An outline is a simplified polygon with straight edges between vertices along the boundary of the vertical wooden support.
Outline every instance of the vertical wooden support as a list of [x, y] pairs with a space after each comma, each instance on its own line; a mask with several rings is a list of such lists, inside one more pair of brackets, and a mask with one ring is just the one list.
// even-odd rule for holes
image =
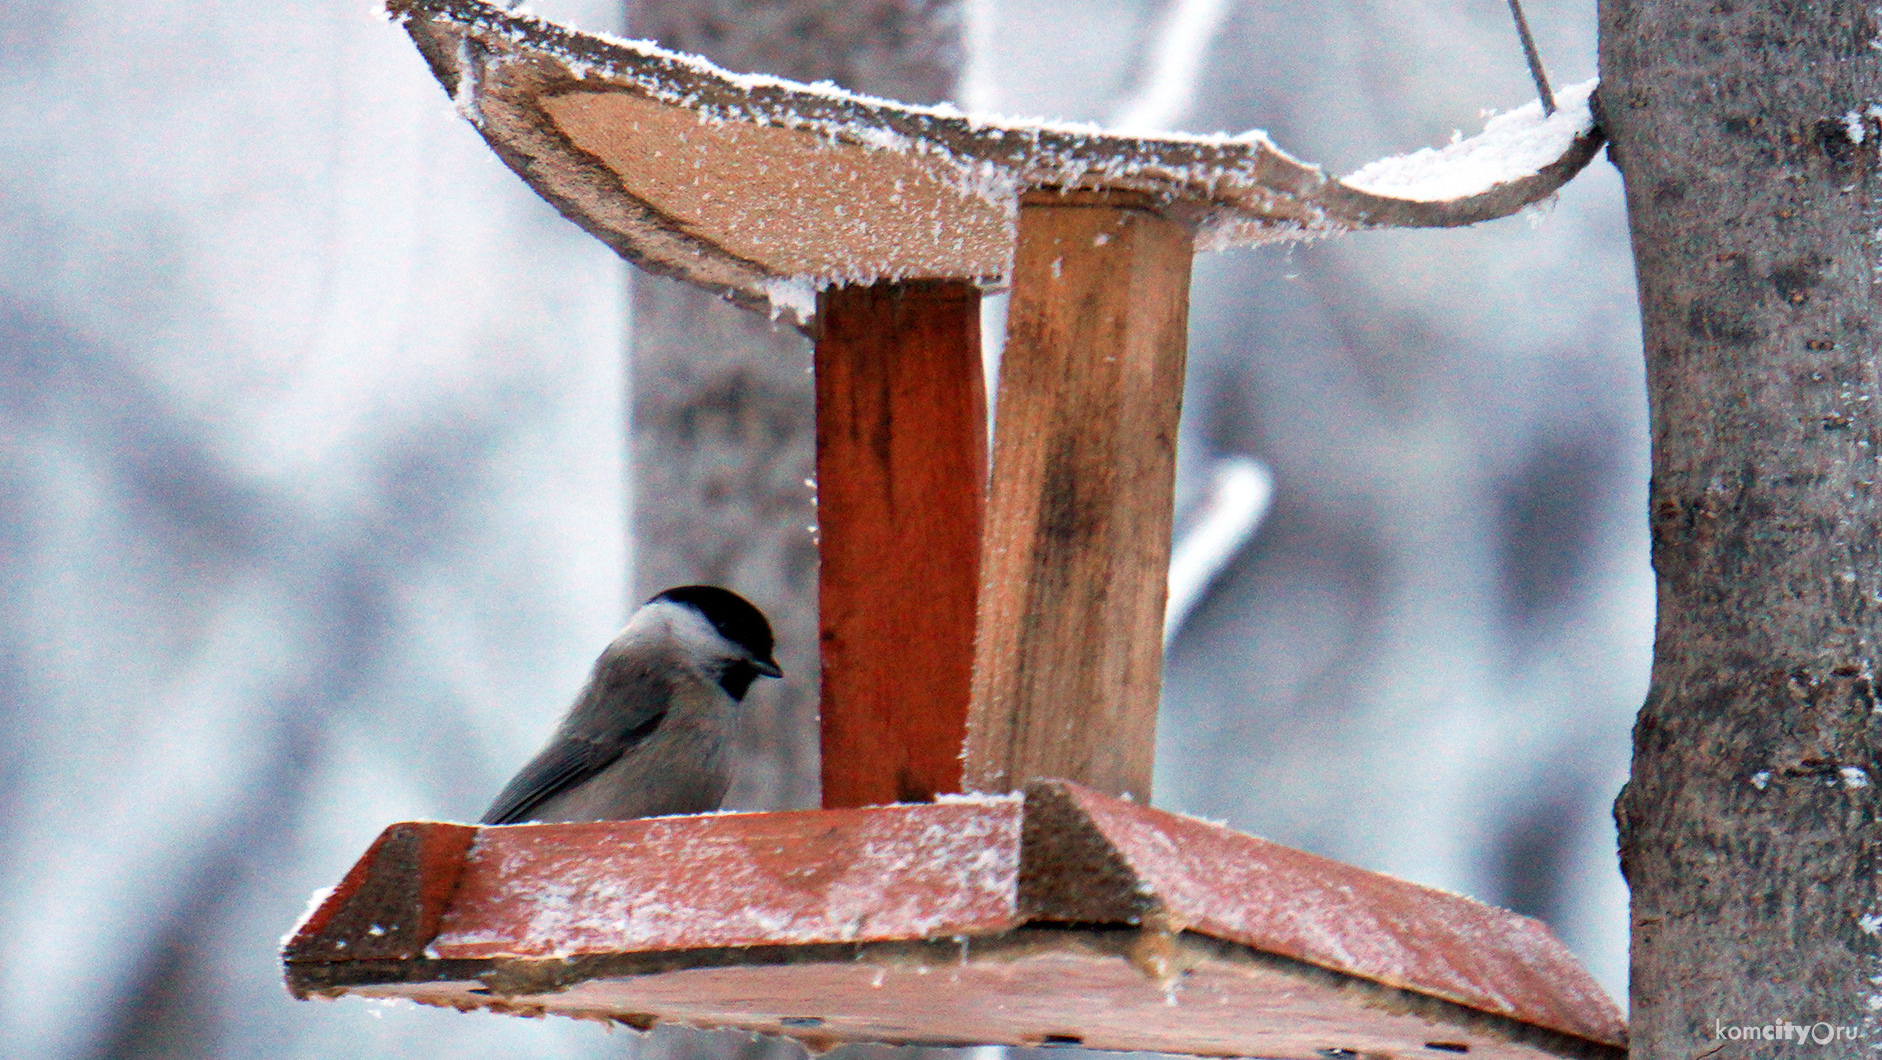
[[913, 281], [828, 289], [820, 298], [815, 352], [822, 676], [822, 804], [827, 808], [919, 801], [961, 790], [961, 759], [971, 682], [975, 607], [986, 466], [985, 389], [979, 337], [979, 290], [962, 281]]
[[1008, 791], [1038, 777], [1057, 777], [1147, 801], [1150, 790], [1172, 517], [1175, 447], [1183, 380], [1192, 235], [1185, 226], [1156, 214], [1145, 197], [1103, 192], [1035, 192], [1022, 199], [1007, 337], [1000, 374], [991, 490], [981, 565], [978, 638], [964, 780], [971, 791]]

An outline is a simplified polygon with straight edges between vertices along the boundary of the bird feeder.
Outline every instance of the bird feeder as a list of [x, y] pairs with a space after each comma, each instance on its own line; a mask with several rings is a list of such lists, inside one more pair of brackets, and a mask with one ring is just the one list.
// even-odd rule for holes
[[[721, 70], [698, 58], [576, 32], [470, 0], [395, 0], [390, 6], [459, 108], [511, 168], [566, 215], [635, 264], [797, 323], [815, 340], [821, 587], [823, 810], [554, 825], [394, 824], [294, 932], [283, 955], [295, 995], [395, 997], [464, 1009], [750, 1029], [811, 1043], [1009, 1044], [1297, 1058], [1624, 1056], [1625, 1027], [1614, 1005], [1540, 922], [1148, 807], [1191, 259], [1201, 249], [1382, 227], [1460, 225], [1502, 216], [1551, 194], [1590, 159], [1601, 141], [1583, 107], [1336, 181], [1261, 137], [1121, 136], [1078, 125], [994, 120]], [[980, 294], [1011, 291], [990, 474], [979, 338]]]

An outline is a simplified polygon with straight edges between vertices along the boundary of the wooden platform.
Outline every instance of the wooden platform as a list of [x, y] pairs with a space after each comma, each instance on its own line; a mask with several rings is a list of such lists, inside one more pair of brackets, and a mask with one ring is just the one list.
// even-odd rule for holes
[[1132, 192], [1154, 198], [1170, 216], [1195, 229], [1199, 248], [1244, 245], [1372, 228], [1458, 226], [1505, 216], [1554, 193], [1592, 158], [1602, 138], [1591, 122], [1530, 170], [1456, 198], [1422, 200], [1391, 197], [1337, 180], [1254, 132], [1232, 137], [1170, 133], [1141, 137], [1106, 132], [1094, 126], [964, 114], [950, 107], [910, 105], [767, 76], [733, 74], [697, 57], [571, 29], [476, 0], [387, 0], [448, 93], [510, 167], [564, 214], [641, 268], [707, 288], [751, 309], [807, 313], [811, 288], [914, 278], [956, 278], [1003, 286], [1013, 257], [1017, 199], [1028, 190], [1047, 188]]
[[1618, 1010], [1539, 921], [1060, 782], [1041, 782], [1020, 796], [858, 809], [485, 828], [428, 822], [393, 825], [293, 936], [283, 955], [295, 995], [398, 997], [449, 1007], [609, 1020], [644, 1028], [663, 1022], [784, 1034], [819, 1048], [843, 1042], [1058, 1044], [1310, 1060], [1347, 1056], [1622, 1057], [1625, 1029]]

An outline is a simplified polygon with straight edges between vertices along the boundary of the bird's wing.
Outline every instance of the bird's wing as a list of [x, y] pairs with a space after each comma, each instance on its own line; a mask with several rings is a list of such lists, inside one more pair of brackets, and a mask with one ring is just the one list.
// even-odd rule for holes
[[600, 773], [633, 747], [651, 736], [666, 716], [666, 696], [634, 695], [638, 690], [615, 683], [604, 691], [604, 698], [612, 701], [613, 711], [597, 711], [593, 702], [579, 703], [570, 719], [538, 754], [503, 788], [480, 822], [487, 825], [512, 824], [530, 820], [532, 813], [548, 800], [579, 785]]

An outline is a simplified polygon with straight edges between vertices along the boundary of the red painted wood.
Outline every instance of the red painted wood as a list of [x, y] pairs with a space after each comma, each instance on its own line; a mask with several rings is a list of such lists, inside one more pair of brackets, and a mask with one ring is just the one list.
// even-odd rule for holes
[[819, 299], [816, 353], [818, 520], [821, 544], [820, 607], [823, 806], [830, 808], [926, 801], [961, 790], [961, 756], [972, 677], [975, 612], [986, 463], [985, 390], [979, 339], [979, 291], [973, 284], [959, 281], [911, 281], [829, 289]]
[[1206, 945], [1185, 945], [1183, 973], [1167, 981], [1149, 975], [1123, 952], [1133, 932], [1046, 932], [1005, 945], [974, 939], [919, 954], [868, 947], [814, 961], [712, 965], [637, 975], [598, 975], [540, 992], [494, 996], [479, 980], [391, 984], [355, 991], [371, 997], [401, 997], [459, 1008], [486, 1008], [533, 1017], [551, 1013], [624, 1022], [642, 1028], [663, 1022], [791, 1036], [820, 1052], [840, 1043], [1078, 1045], [1099, 1050], [1312, 1060], [1537, 1060], [1624, 1060], [1625, 1050], [1576, 1039], [1523, 1034], [1526, 1028], [1427, 1010], [1415, 1001], [1309, 970], [1213, 955]]
[[283, 949], [286, 961], [352, 961], [376, 959], [406, 959], [418, 956], [438, 931], [453, 896], [465, 856], [479, 830], [471, 826], [430, 822], [392, 824], [380, 835], [337, 887], [299, 925]]
[[1017, 799], [932, 805], [762, 814], [728, 814], [597, 823], [483, 828], [467, 859], [452, 907], [429, 951], [440, 958], [539, 958], [756, 945], [799, 945], [1000, 932], [1017, 925], [1015, 900], [1021, 806]]
[[1036, 816], [1052, 816], [1056, 830], [1089, 825], [1128, 870], [1131, 890], [1154, 896], [1157, 918], [1186, 929], [1279, 955], [1599, 1042], [1625, 1044], [1625, 1022], [1617, 1008], [1544, 923], [1519, 914], [1235, 832], [1221, 826], [1137, 805], [1069, 784], [1035, 786], [1028, 791], [1028, 836]]
[[1008, 1042], [1081, 1041], [1100, 1048], [1313, 1058], [1324, 1048], [1425, 1056], [1428, 1042], [1468, 1045], [1473, 1057], [1622, 1056], [1626, 1029], [1616, 1008], [1543, 925], [1526, 917], [1057, 781], [1031, 784], [1025, 796], [909, 806], [474, 829], [423, 823], [390, 828], [287, 948], [289, 987], [298, 994], [390, 996], [533, 1015], [554, 1011], [649, 1026], [661, 1020], [792, 1034], [818, 1045], [850, 1040]]

